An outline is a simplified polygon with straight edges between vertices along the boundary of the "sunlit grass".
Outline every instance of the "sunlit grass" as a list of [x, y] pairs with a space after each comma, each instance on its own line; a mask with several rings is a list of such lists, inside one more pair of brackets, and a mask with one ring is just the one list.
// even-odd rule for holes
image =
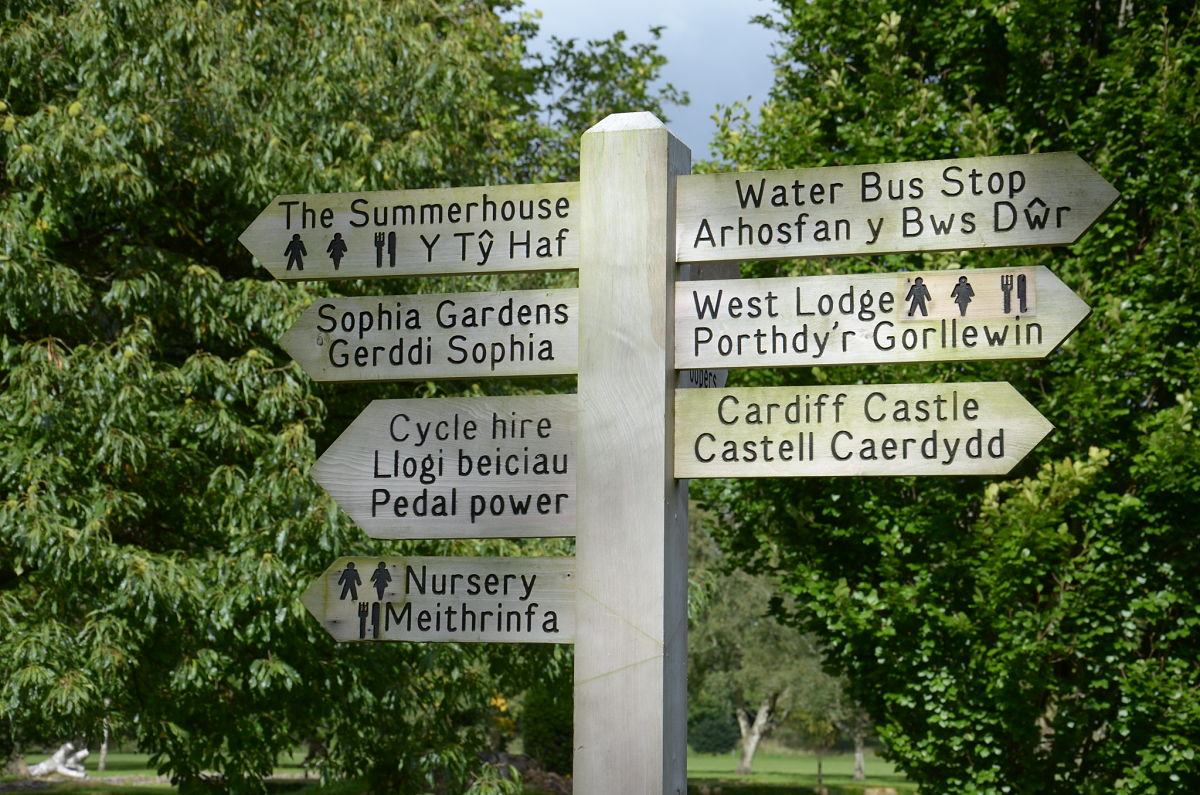
[[[742, 791], [779, 793], [805, 791], [818, 785], [816, 755], [771, 745], [756, 753], [750, 775], [740, 776], [735, 773], [738, 754], [688, 754], [688, 777], [694, 791], [703, 791], [718, 786], [720, 792], [735, 795]], [[85, 762], [88, 780], [55, 782], [42, 792], [78, 795], [110, 795], [114, 793], [157, 795], [176, 790], [169, 783], [156, 781], [157, 771], [148, 766], [148, 755], [134, 752], [115, 752], [108, 755], [105, 772], [98, 772], [98, 755], [91, 755]], [[852, 793], [870, 787], [909, 795], [917, 790], [890, 763], [868, 752], [866, 759], [866, 781], [853, 781], [853, 754], [829, 754], [821, 757], [821, 782], [831, 793]], [[320, 788], [314, 779], [298, 779], [303, 751], [281, 758], [276, 772], [290, 780], [272, 783], [271, 791], [299, 791], [325, 795], [354, 795], [364, 790], [359, 782], [336, 783]], [[27, 762], [34, 765], [46, 755], [29, 755]]]
[[[738, 759], [737, 753], [721, 754], [704, 754], [688, 753], [688, 778], [693, 781], [716, 779], [724, 781], [814, 787], [818, 784], [818, 757], [814, 754], [767, 746], [754, 756], [751, 775], [741, 776], [736, 774]], [[865, 761], [866, 781], [853, 781], [854, 754], [827, 754], [820, 758], [821, 784], [828, 787], [879, 788], [892, 788], [900, 792], [914, 792], [915, 786], [907, 782], [904, 776], [896, 771], [891, 763], [868, 752]]]

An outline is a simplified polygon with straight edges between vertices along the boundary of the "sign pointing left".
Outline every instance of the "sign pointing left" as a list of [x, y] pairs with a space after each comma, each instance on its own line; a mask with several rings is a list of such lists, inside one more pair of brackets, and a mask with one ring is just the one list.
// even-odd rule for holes
[[370, 537], [385, 539], [574, 536], [576, 524], [576, 395], [538, 395], [373, 401], [320, 457], [309, 472]]
[[574, 269], [578, 266], [578, 183], [541, 184], [278, 196], [247, 228], [238, 240], [279, 280], [314, 280]]
[[403, 557], [356, 557], [339, 559], [313, 582], [300, 598], [303, 604], [337, 641], [425, 641], [573, 643], [575, 634], [575, 562], [573, 558]]
[[576, 373], [578, 356], [578, 290], [570, 288], [556, 290], [329, 298], [312, 303], [278, 342], [304, 369], [309, 376], [319, 381], [386, 381], [496, 377], [568, 375]]

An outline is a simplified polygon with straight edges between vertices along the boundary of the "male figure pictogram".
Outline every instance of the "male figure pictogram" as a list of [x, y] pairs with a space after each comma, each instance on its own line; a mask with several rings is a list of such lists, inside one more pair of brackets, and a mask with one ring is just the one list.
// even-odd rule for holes
[[920, 310], [922, 316], [928, 316], [926, 302], [931, 300], [931, 295], [922, 277], [916, 277], [904, 299], [911, 302], [907, 313], [909, 317], [913, 316], [916, 310]]
[[288, 257], [287, 270], [291, 270], [294, 266], [299, 270], [303, 270], [303, 257], [308, 255], [306, 249], [298, 233], [292, 235], [291, 240], [286, 247], [284, 252]]
[[362, 584], [362, 580], [353, 562], [347, 562], [346, 566], [338, 580], [338, 584], [343, 586], [339, 599], [344, 601], [348, 596], [351, 601], [357, 600], [357, 587]]

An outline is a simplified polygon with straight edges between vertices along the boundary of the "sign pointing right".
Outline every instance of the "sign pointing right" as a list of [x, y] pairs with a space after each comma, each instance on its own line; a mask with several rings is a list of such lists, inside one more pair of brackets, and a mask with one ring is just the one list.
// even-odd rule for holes
[[676, 249], [678, 262], [789, 258], [1071, 244], [1077, 240], [1119, 196], [1116, 190], [1073, 152], [1050, 153], [755, 172], [685, 175], [678, 178]]
[[1088, 315], [1091, 309], [1044, 266], [1028, 268], [975, 269], [676, 283], [676, 366], [682, 369], [900, 363], [997, 359], [1044, 358], [1060, 345]]
[[676, 390], [674, 473], [675, 478], [726, 477], [884, 476], [923, 475], [1005, 475], [1054, 427], [1007, 382], [938, 384], [828, 385], [692, 390]]

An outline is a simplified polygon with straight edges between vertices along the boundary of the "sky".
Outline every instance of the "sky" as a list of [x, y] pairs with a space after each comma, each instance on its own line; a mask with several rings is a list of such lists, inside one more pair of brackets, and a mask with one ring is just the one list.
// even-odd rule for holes
[[540, 44], [552, 35], [583, 40], [609, 38], [616, 30], [624, 30], [633, 42], [651, 42], [650, 26], [665, 25], [657, 47], [669, 60], [663, 71], [663, 79], [691, 95], [690, 106], [667, 108], [668, 128], [692, 150], [693, 160], [710, 158], [709, 144], [715, 126], [711, 119], [718, 103], [725, 105], [751, 97], [751, 107], [757, 109], [769, 90], [773, 74], [769, 57], [775, 36], [750, 20], [753, 16], [769, 13], [775, 6], [768, 0], [524, 0], [526, 11], [542, 10]]

